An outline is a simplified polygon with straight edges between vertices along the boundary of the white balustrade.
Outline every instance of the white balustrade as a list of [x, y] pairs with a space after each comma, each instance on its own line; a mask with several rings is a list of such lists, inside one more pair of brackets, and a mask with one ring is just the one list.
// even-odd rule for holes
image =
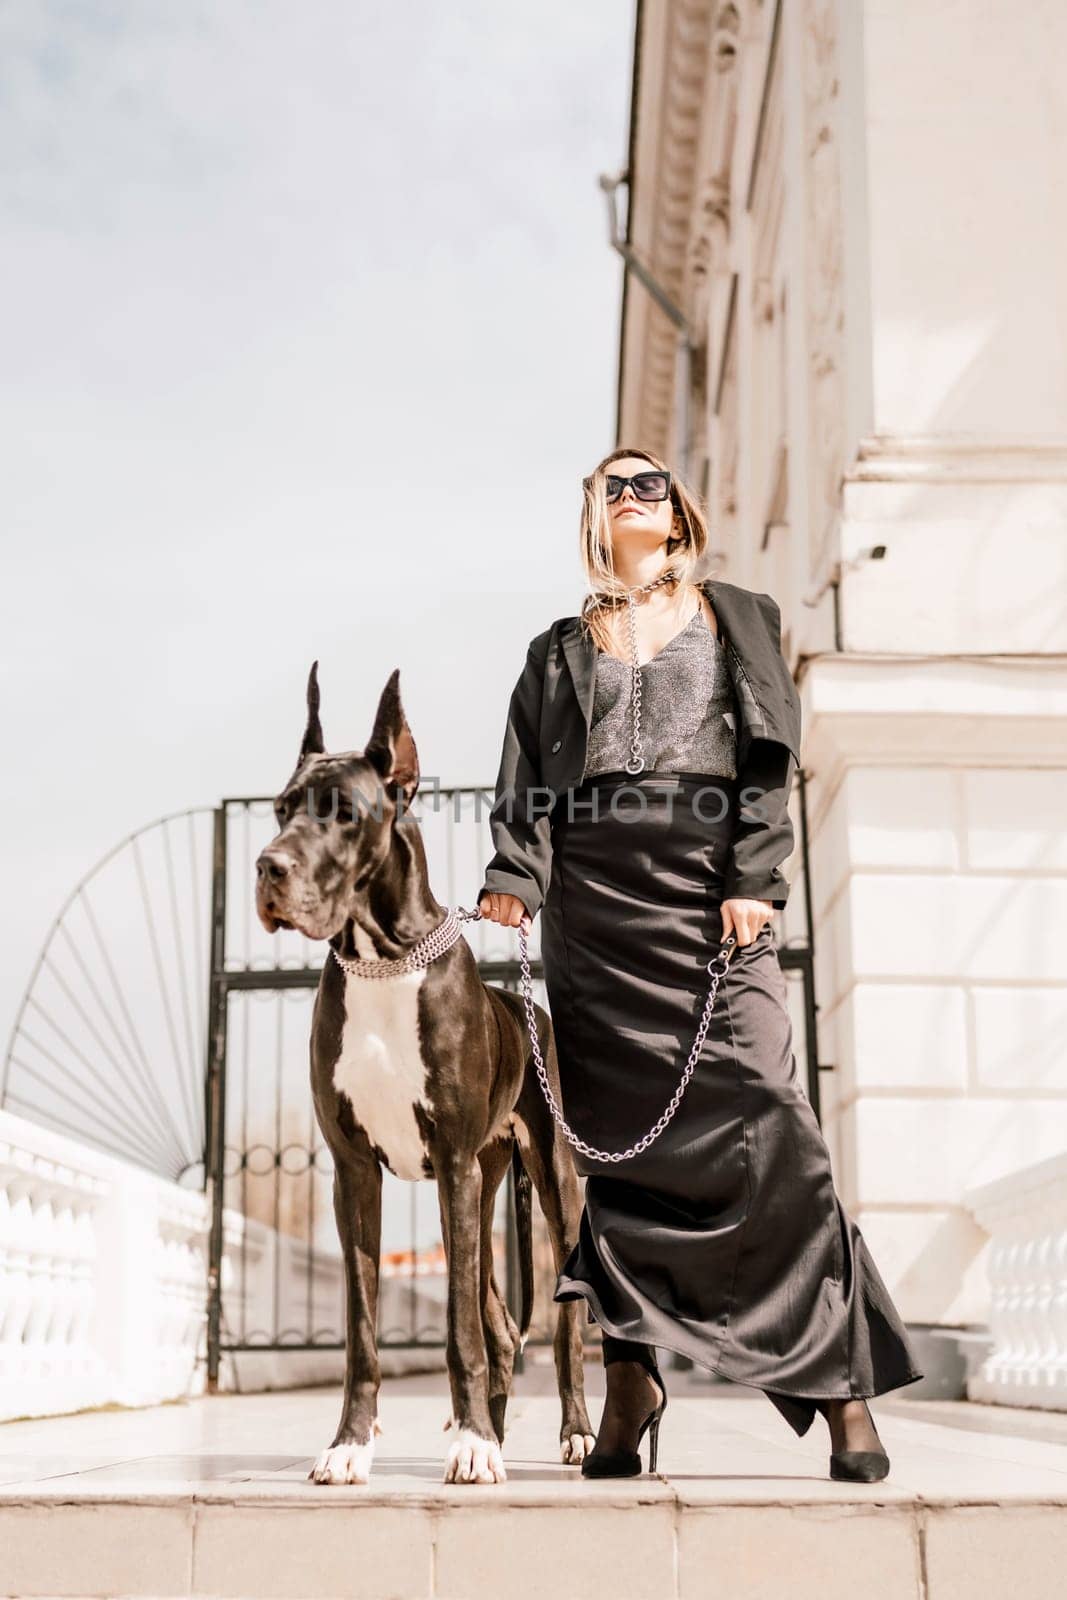
[[[60, 1413], [108, 1404], [147, 1405], [204, 1392], [206, 1373], [207, 1251], [211, 1212], [206, 1194], [190, 1191], [0, 1109], [0, 1420]], [[304, 1244], [226, 1209], [222, 1277], [228, 1337], [237, 1337], [243, 1319], [250, 1329], [272, 1331], [277, 1307], [280, 1327], [303, 1328], [307, 1313], [307, 1273], [311, 1271], [315, 1325], [343, 1331], [343, 1273], [339, 1250], [309, 1252]], [[307, 1381], [308, 1363], [281, 1356], [270, 1364], [270, 1388]], [[220, 1377], [223, 1388], [240, 1376], [242, 1388], [258, 1387], [254, 1366], [224, 1361]], [[323, 1351], [314, 1375], [332, 1377], [340, 1370], [341, 1356]]]
[[108, 1375], [96, 1335], [98, 1319], [98, 1214], [109, 1187], [92, 1154], [61, 1138], [0, 1111], [0, 1419], [101, 1404], [108, 1396]]
[[990, 1298], [989, 1323], [993, 1346], [978, 1371], [967, 1382], [970, 1398], [1017, 1406], [1067, 1410], [1067, 1157], [1066, 1153], [1023, 1169], [965, 1195], [965, 1204], [990, 1236], [987, 1257]]

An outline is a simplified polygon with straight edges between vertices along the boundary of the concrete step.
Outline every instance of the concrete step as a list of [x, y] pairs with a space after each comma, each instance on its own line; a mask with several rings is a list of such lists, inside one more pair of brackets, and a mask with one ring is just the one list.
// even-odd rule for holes
[[[670, 1401], [663, 1420], [657, 1477], [593, 1482], [557, 1460], [558, 1407], [549, 1370], [529, 1370], [518, 1381], [504, 1451], [509, 1481], [492, 1486], [441, 1483], [448, 1387], [442, 1374], [392, 1380], [383, 1385], [375, 1469], [368, 1486], [324, 1487], [306, 1481], [312, 1460], [331, 1439], [340, 1407], [337, 1389], [208, 1399], [136, 1412], [111, 1411], [0, 1426], [0, 1594], [7, 1596], [203, 1596], [381, 1600], [563, 1600], [602, 1595], [621, 1600], [946, 1600], [1045, 1600], [1060, 1589], [1067, 1552], [1067, 1418], [972, 1405], [887, 1399], [872, 1406], [894, 1467], [887, 1482], [869, 1487], [828, 1480], [826, 1432], [821, 1421], [800, 1441], [759, 1393], [710, 1384], [702, 1374], [664, 1368]], [[604, 1375], [590, 1363], [587, 1384], [595, 1426]]]

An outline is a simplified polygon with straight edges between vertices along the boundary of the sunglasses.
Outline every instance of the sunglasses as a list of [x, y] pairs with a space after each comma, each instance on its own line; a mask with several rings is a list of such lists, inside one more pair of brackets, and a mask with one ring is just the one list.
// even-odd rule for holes
[[605, 479], [606, 499], [610, 503], [617, 501], [628, 484], [632, 486], [634, 494], [639, 500], [647, 502], [658, 502], [668, 498], [671, 484], [671, 474], [667, 471], [655, 470], [638, 473], [629, 479], [615, 475], [607, 475]]

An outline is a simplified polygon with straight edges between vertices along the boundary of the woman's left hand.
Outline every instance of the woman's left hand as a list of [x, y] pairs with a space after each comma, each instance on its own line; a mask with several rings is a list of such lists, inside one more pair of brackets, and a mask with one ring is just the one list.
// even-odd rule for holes
[[772, 919], [774, 908], [770, 901], [739, 897], [722, 901], [721, 910], [724, 941], [732, 931], [736, 934], [738, 946], [743, 947], [755, 940], [765, 923]]

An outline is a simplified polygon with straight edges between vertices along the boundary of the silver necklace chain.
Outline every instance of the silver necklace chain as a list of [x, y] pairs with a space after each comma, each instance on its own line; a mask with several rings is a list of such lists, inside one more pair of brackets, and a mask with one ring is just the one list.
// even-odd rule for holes
[[636, 586], [627, 590], [630, 654], [632, 729], [630, 755], [624, 764], [626, 774], [635, 775], [645, 769], [645, 761], [640, 748], [641, 691], [642, 683], [638, 654], [636, 626], [636, 594], [646, 593], [667, 582], [676, 581], [677, 575], [669, 568], [664, 574], [646, 585]]

